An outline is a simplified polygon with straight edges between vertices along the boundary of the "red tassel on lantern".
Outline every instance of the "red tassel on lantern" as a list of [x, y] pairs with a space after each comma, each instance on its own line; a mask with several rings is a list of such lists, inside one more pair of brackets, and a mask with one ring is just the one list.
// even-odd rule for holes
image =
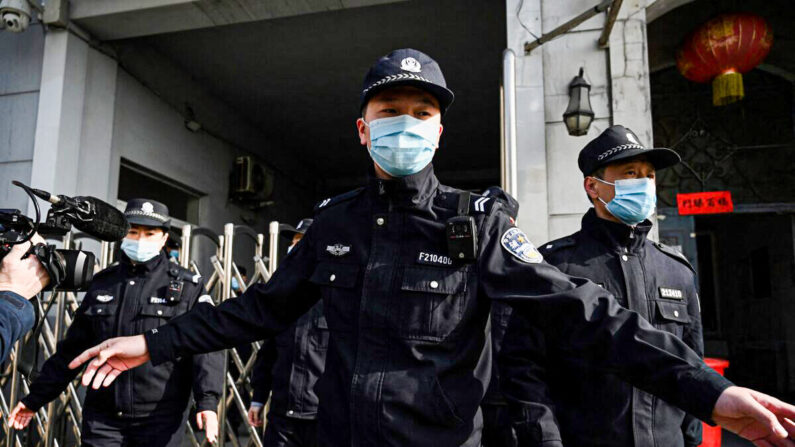
[[741, 100], [744, 95], [742, 75], [760, 64], [769, 53], [773, 40], [773, 33], [763, 18], [754, 14], [743, 13], [721, 15], [707, 22], [691, 33], [677, 53], [677, 66], [681, 74], [691, 81], [703, 83], [712, 81], [713, 91], [713, 105], [718, 106], [726, 105]]

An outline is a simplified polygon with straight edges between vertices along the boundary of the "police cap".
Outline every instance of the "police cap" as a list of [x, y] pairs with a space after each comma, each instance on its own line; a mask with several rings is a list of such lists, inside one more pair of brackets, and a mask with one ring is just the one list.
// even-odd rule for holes
[[293, 238], [295, 234], [304, 234], [312, 223], [314, 219], [308, 218], [304, 218], [294, 227], [288, 224], [280, 224], [280, 228], [279, 232], [281, 236], [289, 239]]
[[164, 204], [160, 202], [148, 199], [137, 198], [128, 201], [124, 214], [128, 221], [132, 225], [139, 225], [155, 227], [168, 228], [171, 222], [168, 207]]
[[375, 94], [387, 88], [404, 85], [413, 86], [427, 91], [436, 97], [440, 105], [440, 109], [443, 115], [454, 99], [454, 93], [447, 88], [446, 82], [438, 63], [429, 56], [417, 50], [408, 48], [395, 50], [379, 59], [369, 70], [364, 78], [360, 108], [361, 110]]
[[620, 125], [615, 125], [608, 128], [597, 137], [588, 143], [579, 153], [578, 162], [579, 168], [585, 176], [589, 176], [602, 167], [621, 160], [625, 160], [642, 155], [646, 157], [656, 170], [660, 170], [678, 164], [681, 160], [680, 156], [673, 150], [666, 148], [647, 148], [642, 145], [637, 137], [631, 130]]

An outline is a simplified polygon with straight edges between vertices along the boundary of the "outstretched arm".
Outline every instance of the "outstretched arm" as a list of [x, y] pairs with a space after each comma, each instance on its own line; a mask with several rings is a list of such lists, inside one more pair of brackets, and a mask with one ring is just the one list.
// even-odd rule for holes
[[215, 351], [271, 337], [282, 331], [312, 307], [320, 296], [319, 290], [309, 282], [315, 263], [315, 253], [313, 239], [313, 226], [308, 231], [305, 237], [287, 257], [268, 283], [251, 287], [241, 297], [227, 300], [217, 307], [198, 306], [190, 312], [173, 319], [167, 324], [137, 336], [111, 339], [84, 352], [69, 364], [72, 369], [90, 360], [83, 377], [83, 383], [94, 387], [107, 386], [123, 371], [137, 366], [150, 360], [156, 365], [182, 356]]
[[586, 279], [567, 276], [539, 259], [525, 243], [526, 236], [510, 230], [513, 226], [507, 217], [498, 210], [484, 228], [478, 265], [481, 293], [489, 298], [503, 301], [513, 306], [515, 311], [543, 330], [553, 347], [565, 350], [578, 357], [584, 366], [615, 374], [638, 387], [654, 394], [704, 420], [717, 422], [762, 446], [795, 445], [788, 438], [788, 430], [794, 433], [791, 420], [795, 415], [795, 407], [759, 393], [736, 387], [705, 365], [700, 357], [672, 334], [656, 330], [639, 315], [620, 306], [612, 295]]

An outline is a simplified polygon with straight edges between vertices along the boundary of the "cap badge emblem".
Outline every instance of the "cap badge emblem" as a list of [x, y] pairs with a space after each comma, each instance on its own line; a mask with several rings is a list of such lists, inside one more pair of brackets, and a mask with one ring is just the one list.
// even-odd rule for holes
[[152, 203], [148, 202], [144, 202], [141, 207], [141, 211], [143, 211], [145, 213], [154, 213], [154, 207]]
[[411, 57], [407, 57], [402, 60], [400, 68], [405, 71], [409, 71], [412, 72], [417, 73], [421, 72], [421, 64], [415, 58]]
[[635, 136], [635, 135], [630, 132], [627, 132], [626, 134], [626, 138], [632, 143], [639, 145], [641, 145]]

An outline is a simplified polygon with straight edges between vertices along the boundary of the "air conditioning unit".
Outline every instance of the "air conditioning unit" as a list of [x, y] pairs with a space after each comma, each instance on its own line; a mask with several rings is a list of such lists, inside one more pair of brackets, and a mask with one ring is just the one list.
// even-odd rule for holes
[[230, 194], [233, 200], [244, 202], [261, 202], [269, 198], [273, 191], [274, 176], [271, 171], [261, 164], [256, 162], [252, 156], [238, 156], [235, 160], [234, 168], [231, 177]]

